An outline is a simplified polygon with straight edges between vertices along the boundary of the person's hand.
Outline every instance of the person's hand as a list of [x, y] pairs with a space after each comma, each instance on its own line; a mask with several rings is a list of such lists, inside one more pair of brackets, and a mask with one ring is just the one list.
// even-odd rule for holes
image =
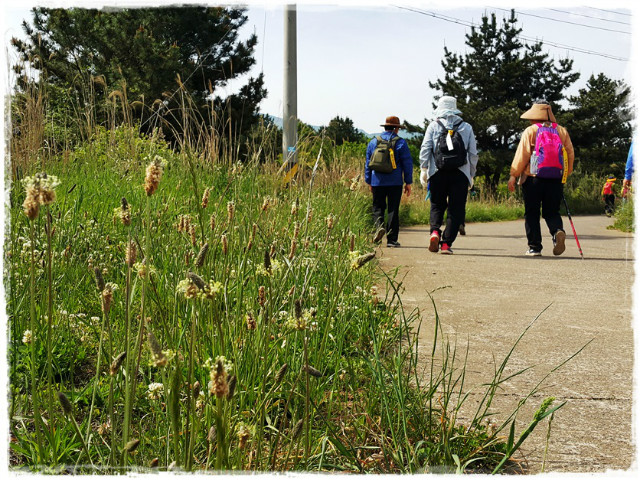
[[508, 183], [508, 189], [510, 192], [514, 192], [515, 191], [516, 179], [513, 175], [511, 176], [510, 177]]
[[427, 176], [427, 169], [425, 168], [421, 168], [420, 178], [420, 182], [423, 188], [427, 188], [428, 177]]
[[405, 184], [404, 189], [404, 193], [409, 197], [411, 193], [411, 184]]
[[373, 188], [370, 184], [369, 187], [370, 192], [373, 192]]

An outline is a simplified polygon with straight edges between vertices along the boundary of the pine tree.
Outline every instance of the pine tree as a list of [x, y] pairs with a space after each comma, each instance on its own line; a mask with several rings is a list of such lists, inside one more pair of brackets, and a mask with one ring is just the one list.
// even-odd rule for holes
[[569, 98], [571, 109], [564, 121], [570, 132], [576, 155], [576, 169], [584, 173], [610, 174], [623, 175], [632, 134], [631, 120], [632, 114], [629, 102], [630, 88], [623, 82], [610, 79], [601, 73], [597, 76], [591, 75], [585, 88], [579, 90], [578, 95]]
[[[180, 134], [184, 121], [179, 112], [187, 103], [198, 121], [213, 123], [213, 119], [225, 118], [234, 138], [256, 122], [258, 104], [266, 96], [261, 75], [247, 80], [237, 93], [227, 98], [217, 95], [219, 88], [241, 75], [247, 73], [254, 63], [253, 51], [258, 39], [254, 34], [245, 41], [239, 40], [239, 30], [247, 20], [243, 9], [215, 7], [188, 6], [184, 7], [126, 9], [65, 9], [33, 8], [33, 26], [24, 21], [23, 27], [27, 35], [26, 42], [15, 38], [11, 41], [23, 60], [37, 70], [42, 84], [67, 90], [77, 101], [81, 111], [92, 102], [95, 106], [96, 123], [105, 125], [109, 119], [105, 100], [116, 94], [130, 105], [137, 106], [136, 115], [145, 131], [159, 125], [160, 116], [174, 133]], [[31, 80], [22, 75], [22, 88]], [[15, 66], [16, 72], [22, 74], [21, 66]]]

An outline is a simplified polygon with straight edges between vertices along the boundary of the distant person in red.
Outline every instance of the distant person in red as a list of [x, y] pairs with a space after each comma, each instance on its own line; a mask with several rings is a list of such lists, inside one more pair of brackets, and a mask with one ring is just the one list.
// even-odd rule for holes
[[614, 175], [609, 175], [602, 189], [602, 194], [603, 200], [605, 204], [605, 213], [607, 216], [611, 216], [615, 209], [615, 185], [616, 179]]

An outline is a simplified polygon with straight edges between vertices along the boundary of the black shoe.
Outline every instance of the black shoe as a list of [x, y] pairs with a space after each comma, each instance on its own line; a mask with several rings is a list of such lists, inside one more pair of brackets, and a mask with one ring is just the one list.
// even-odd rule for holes
[[400, 242], [389, 240], [387, 242], [387, 247], [392, 248], [397, 248], [401, 246]]
[[459, 234], [463, 236], [467, 235], [466, 234], [465, 225], [463, 224], [461, 224], [459, 228]]
[[542, 256], [541, 251], [531, 248], [524, 254], [527, 256]]

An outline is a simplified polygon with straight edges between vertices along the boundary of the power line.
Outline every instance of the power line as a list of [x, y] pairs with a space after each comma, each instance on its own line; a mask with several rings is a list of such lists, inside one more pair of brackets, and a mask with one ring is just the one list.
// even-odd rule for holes
[[[629, 35], [632, 33], [623, 31], [588, 25], [580, 23], [563, 20], [556, 19], [551, 17], [547, 17], [529, 13], [525, 13], [521, 11], [517, 11], [513, 10], [513, 11], [519, 15], [531, 16], [532, 17], [568, 24], [594, 29]], [[511, 12], [512, 10], [500, 8], [496, 7], [491, 7], [497, 10], [507, 11], [505, 12]]]
[[619, 21], [606, 19], [601, 17], [592, 16], [569, 11], [550, 8], [547, 9], [556, 12], [568, 14], [576, 16], [579, 16], [587, 18], [596, 19], [602, 21], [620, 24], [627, 25], [631, 25], [630, 23], [626, 22]]
[[627, 13], [615, 11], [593, 7], [586, 7], [592, 9], [601, 11], [625, 16], [632, 17], [632, 15]]
[[[550, 41], [545, 41], [523, 35], [519, 35], [516, 37], [526, 41], [539, 43], [553, 47], [560, 48], [585, 54], [599, 56], [610, 59], [620, 61], [628, 61], [628, 59], [623, 57], [614, 56], [606, 53], [598, 52], [581, 48]], [[456, 18], [438, 14], [413, 8], [394, 5], [397, 8], [410, 11], [438, 19], [472, 28], [480, 26], [474, 23], [462, 20]]]

